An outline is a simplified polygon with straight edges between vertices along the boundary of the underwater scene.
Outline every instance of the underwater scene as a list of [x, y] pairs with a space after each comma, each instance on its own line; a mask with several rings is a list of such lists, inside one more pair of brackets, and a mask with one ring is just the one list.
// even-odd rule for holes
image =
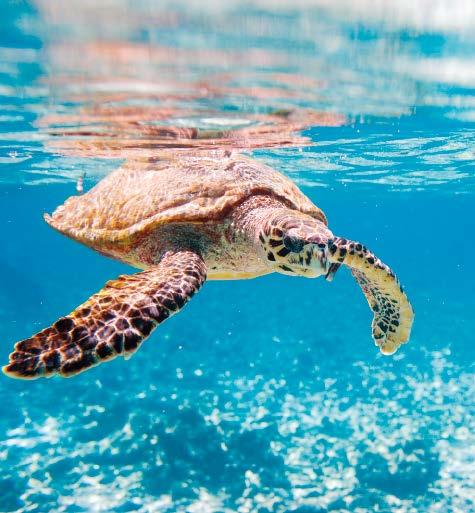
[[[0, 0], [0, 224], [2, 236], [0, 295], [0, 363], [6, 366], [15, 344], [52, 325], [120, 275], [130, 275], [140, 270], [89, 248], [53, 230], [43, 219], [71, 196], [81, 197], [119, 167], [130, 180], [110, 185], [105, 197], [115, 206], [104, 213], [108, 223], [121, 227], [127, 203], [137, 193], [131, 177], [145, 176], [150, 167], [169, 161], [186, 176], [188, 161], [204, 159], [219, 166], [226, 159], [244, 159], [258, 169], [273, 169], [290, 179], [324, 214], [333, 234], [363, 243], [396, 273], [416, 315], [409, 340], [392, 355], [383, 355], [371, 337], [373, 312], [347, 265], [332, 267], [333, 281], [274, 272], [249, 280], [208, 280], [184, 310], [156, 329], [134, 355], [127, 354], [68, 378], [24, 380], [0, 374], [0, 512], [277, 513], [475, 513], [475, 198], [475, 4], [469, 0], [411, 1], [327, 0], [259, 1], [175, 0]], [[142, 187], [139, 217], [153, 208], [151, 190]], [[235, 256], [245, 266], [258, 265], [247, 252]], [[159, 188], [169, 201], [175, 192], [169, 182]], [[205, 179], [192, 185], [199, 192], [210, 185]], [[94, 218], [94, 211], [86, 209], [79, 216]]]

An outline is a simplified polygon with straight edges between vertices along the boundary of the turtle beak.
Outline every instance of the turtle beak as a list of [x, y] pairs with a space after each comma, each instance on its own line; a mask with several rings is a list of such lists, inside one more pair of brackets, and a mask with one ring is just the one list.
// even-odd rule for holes
[[338, 269], [340, 268], [341, 264], [337, 263], [331, 263], [328, 269], [328, 271], [326, 275], [325, 276], [325, 280], [329, 282], [333, 281], [333, 278]]
[[333, 242], [334, 238], [332, 236], [327, 242], [325, 250], [325, 254], [327, 255], [327, 272], [325, 275], [325, 280], [329, 282], [333, 281], [334, 276], [338, 270], [340, 268], [341, 264], [337, 262], [332, 262], [332, 264], [328, 258], [328, 254], [329, 248]]
[[332, 264], [328, 257], [329, 257], [328, 244], [328, 237], [322, 237], [320, 233], [308, 238], [305, 244], [308, 244], [307, 249], [304, 253], [304, 258], [310, 272], [309, 273], [312, 277], [325, 276], [326, 279], [331, 278], [332, 272]]
[[306, 256], [309, 260], [308, 263], [314, 277], [323, 276], [327, 277], [330, 271], [331, 266], [331, 262], [327, 259], [327, 249], [325, 244], [320, 242], [316, 244], [312, 242], [312, 246], [306, 254]]

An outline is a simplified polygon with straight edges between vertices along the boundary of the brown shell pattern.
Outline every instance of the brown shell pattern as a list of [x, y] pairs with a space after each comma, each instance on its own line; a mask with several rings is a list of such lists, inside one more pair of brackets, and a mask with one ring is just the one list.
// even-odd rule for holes
[[206, 157], [201, 153], [197, 156], [179, 155], [179, 160], [171, 155], [159, 160], [145, 162], [131, 161], [110, 174], [86, 194], [69, 198], [62, 206], [58, 207], [52, 216], [46, 215], [45, 219], [51, 226], [68, 236], [86, 243], [133, 241], [135, 237], [148, 233], [162, 224], [176, 222], [205, 222], [221, 219], [236, 205], [254, 194], [268, 194], [281, 199], [291, 208], [304, 212], [326, 222], [325, 215], [297, 187], [291, 180], [269, 167], [244, 156], [224, 154]]

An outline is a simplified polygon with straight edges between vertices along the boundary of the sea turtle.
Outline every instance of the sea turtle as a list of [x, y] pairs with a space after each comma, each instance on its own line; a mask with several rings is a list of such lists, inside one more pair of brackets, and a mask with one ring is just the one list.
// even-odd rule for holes
[[123, 276], [111, 281], [71, 313], [35, 335], [16, 344], [8, 365], [2, 368], [7, 375], [19, 378], [34, 378], [54, 375], [71, 376], [119, 355], [130, 356], [160, 323], [179, 311], [201, 287], [206, 279], [238, 279], [255, 277], [274, 272], [312, 278], [324, 275], [329, 281], [341, 264], [348, 266], [363, 291], [374, 314], [372, 331], [375, 342], [384, 354], [390, 354], [408, 340], [413, 320], [413, 310], [394, 273], [361, 243], [334, 236], [328, 227], [324, 213], [307, 198], [291, 180], [269, 167], [245, 156], [224, 152], [210, 155], [183, 154], [139, 163], [131, 162], [113, 172], [85, 194], [71, 197], [50, 216], [45, 214], [46, 221], [55, 229], [103, 254], [139, 268], [142, 272]]

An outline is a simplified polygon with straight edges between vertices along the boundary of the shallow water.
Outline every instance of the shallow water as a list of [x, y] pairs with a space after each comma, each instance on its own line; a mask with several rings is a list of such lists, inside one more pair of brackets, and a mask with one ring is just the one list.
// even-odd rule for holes
[[[3, 2], [0, 26], [0, 218], [2, 233], [0, 304], [0, 358], [5, 364], [14, 342], [32, 334], [74, 308], [108, 280], [131, 269], [102, 257], [50, 230], [41, 217], [76, 192], [76, 180], [85, 173], [85, 190], [124, 161], [156, 155], [160, 151], [212, 150], [222, 146], [249, 153], [291, 177], [327, 215], [333, 233], [363, 241], [397, 272], [417, 312], [411, 340], [392, 357], [380, 356], [370, 337], [371, 312], [350, 274], [342, 269], [331, 283], [273, 275], [250, 281], [208, 283], [184, 311], [159, 328], [130, 361], [120, 358], [68, 380], [56, 379], [26, 382], [0, 378], [0, 511], [189, 512], [407, 513], [474, 512], [475, 487], [474, 274], [473, 270], [475, 99], [473, 8], [470, 2], [398, 3], [389, 8], [382, 2], [297, 2], [275, 4], [262, 0], [244, 8], [239, 2], [160, 2], [160, 7], [150, 2], [37, 2]], [[177, 140], [164, 135], [163, 126], [193, 127], [214, 132], [201, 139]]]

